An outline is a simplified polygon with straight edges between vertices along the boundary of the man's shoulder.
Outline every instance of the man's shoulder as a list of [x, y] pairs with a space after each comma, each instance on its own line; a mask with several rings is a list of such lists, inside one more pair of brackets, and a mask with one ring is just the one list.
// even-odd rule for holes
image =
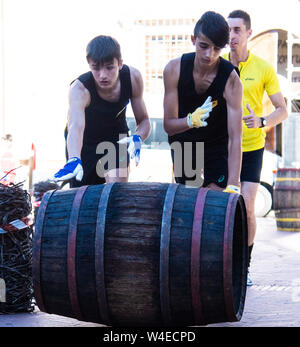
[[136, 67], [129, 65], [131, 66], [124, 64], [122, 69], [121, 71], [125, 73], [126, 72], [128, 72], [129, 73], [131, 77], [137, 77], [141, 75], [140, 71]]
[[[135, 67], [127, 65], [123, 65], [123, 67], [122, 71], [123, 71], [127, 73], [130, 78], [132, 85], [133, 86], [137, 85], [140, 86], [142, 80], [142, 76], [140, 71]], [[125, 67], [125, 71], [124, 70]]]
[[90, 95], [89, 89], [86, 86], [82, 81], [78, 78], [71, 83], [69, 91], [69, 95], [72, 99], [72, 97], [77, 98], [88, 98]]
[[177, 71], [178, 72], [180, 68], [181, 60], [182, 57], [176, 57], [178, 58], [171, 59], [166, 65], [164, 69], [164, 75], [172, 74]]
[[70, 88], [73, 89], [75, 88], [73, 87], [80, 88], [84, 88], [89, 89], [89, 87], [92, 87], [93, 83], [93, 77], [91, 71], [84, 73], [79, 76], [70, 83]]
[[252, 53], [251, 54], [251, 63], [263, 68], [272, 69], [273, 69], [273, 67], [271, 63], [270, 63], [266, 60]]
[[195, 52], [190, 52], [186, 53], [183, 53], [182, 55], [172, 59], [167, 63], [166, 67], [168, 68], [172, 67], [176, 67], [180, 66], [181, 63], [187, 63], [189, 64], [194, 62], [195, 56]]
[[183, 56], [179, 56], [181, 57], [177, 57], [170, 60], [166, 66], [174, 66], [180, 64], [181, 61]]
[[77, 80], [81, 80], [79, 81], [84, 82], [92, 79], [93, 77], [91, 71], [87, 71], [89, 72], [86, 72], [80, 75], [75, 79]]

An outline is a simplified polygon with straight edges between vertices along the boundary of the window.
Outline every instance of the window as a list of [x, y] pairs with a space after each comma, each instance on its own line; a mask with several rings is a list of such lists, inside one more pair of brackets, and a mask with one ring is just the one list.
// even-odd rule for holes
[[[142, 24], [147, 32], [145, 36], [145, 92], [158, 94], [163, 92], [163, 70], [167, 63], [172, 59], [180, 56], [184, 53], [192, 51], [192, 44], [190, 38], [190, 33], [192, 32], [195, 21], [194, 19], [178, 19], [163, 19], [157, 20], [153, 19], [141, 20], [136, 20], [135, 23], [140, 25]], [[172, 32], [176, 33], [179, 31], [178, 27], [182, 27], [181, 34], [172, 34]]]

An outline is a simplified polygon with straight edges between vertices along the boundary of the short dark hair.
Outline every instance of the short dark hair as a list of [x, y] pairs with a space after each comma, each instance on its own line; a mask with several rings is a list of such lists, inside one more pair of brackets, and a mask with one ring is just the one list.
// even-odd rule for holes
[[92, 60], [98, 65], [103, 65], [104, 63], [112, 61], [115, 57], [120, 63], [121, 57], [121, 51], [120, 46], [116, 39], [109, 36], [100, 35], [91, 40], [87, 45], [86, 54], [87, 61]]
[[247, 30], [250, 30], [251, 28], [251, 20], [250, 15], [246, 12], [242, 10], [234, 10], [236, 11], [232, 11], [229, 15], [228, 18], [239, 18], [243, 19], [245, 25]]
[[194, 38], [198, 37], [200, 33], [201, 33], [210, 39], [216, 46], [220, 48], [224, 48], [228, 44], [229, 40], [229, 27], [227, 22], [223, 16], [217, 13], [212, 11], [208, 11], [203, 14], [196, 24], [194, 31]]

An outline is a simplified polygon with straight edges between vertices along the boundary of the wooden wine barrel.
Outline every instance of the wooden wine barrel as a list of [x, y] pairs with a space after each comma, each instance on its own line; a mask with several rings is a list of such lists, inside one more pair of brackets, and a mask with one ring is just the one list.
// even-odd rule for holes
[[277, 175], [274, 190], [274, 206], [277, 228], [280, 231], [300, 231], [300, 169], [292, 168], [281, 168], [277, 170]]
[[33, 278], [36, 301], [41, 311], [70, 317], [111, 326], [187, 326], [240, 320], [242, 316], [246, 291], [247, 263], [247, 226], [244, 202], [242, 196], [204, 189], [188, 188], [182, 185], [155, 183], [114, 183], [45, 193], [38, 213], [33, 244]]

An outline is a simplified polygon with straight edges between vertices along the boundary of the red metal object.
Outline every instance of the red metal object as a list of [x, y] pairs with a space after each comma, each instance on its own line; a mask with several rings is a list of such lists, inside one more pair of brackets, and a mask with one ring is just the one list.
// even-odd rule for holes
[[36, 149], [34, 144], [33, 142], [31, 146], [32, 156], [32, 170], [35, 170], [36, 168]]
[[41, 201], [34, 201], [33, 203], [33, 207], [38, 208], [40, 207]]

